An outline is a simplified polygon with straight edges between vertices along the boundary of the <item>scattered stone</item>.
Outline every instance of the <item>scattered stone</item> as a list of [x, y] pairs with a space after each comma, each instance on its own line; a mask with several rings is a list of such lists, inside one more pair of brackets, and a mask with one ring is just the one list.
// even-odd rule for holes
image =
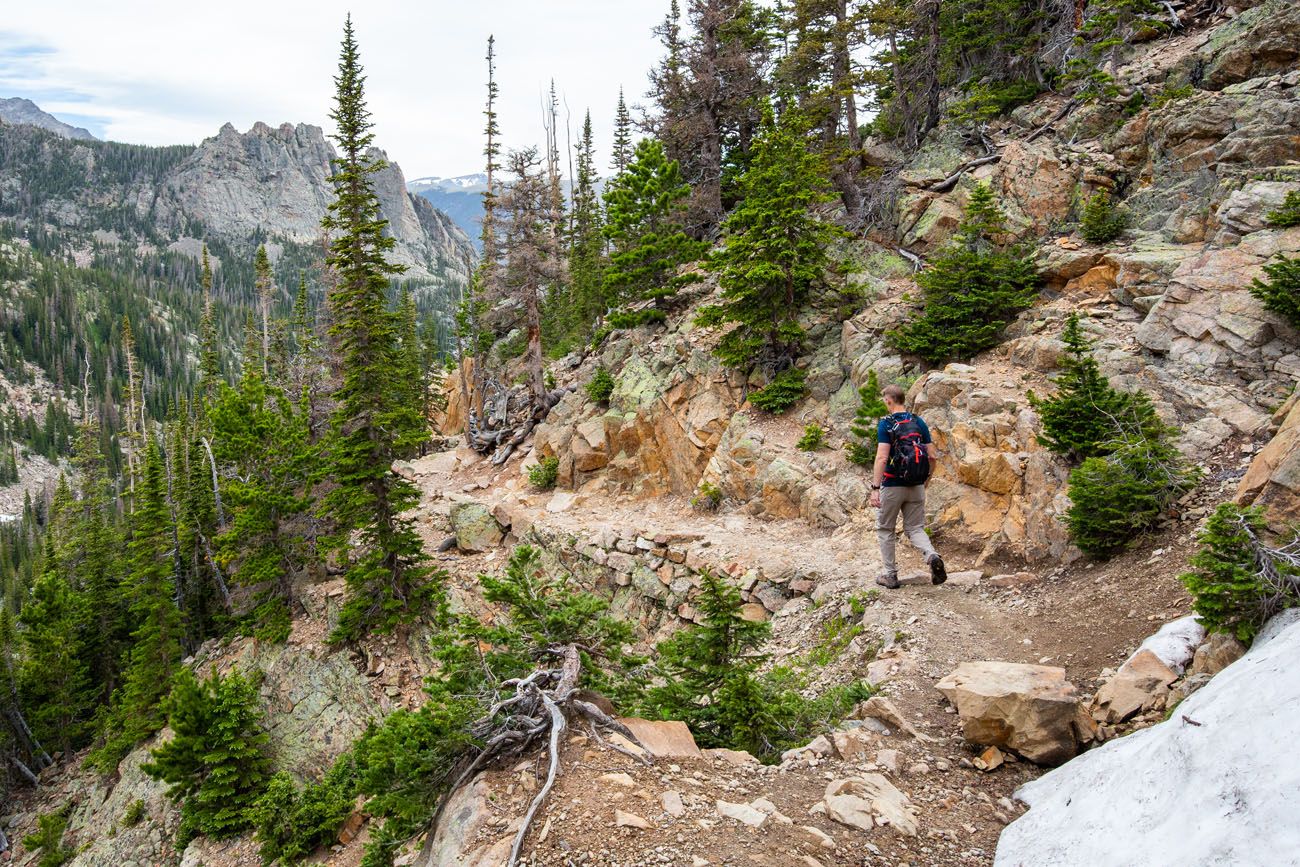
[[[917, 740], [924, 742], [934, 742], [936, 739], [919, 731], [907, 721], [903, 717], [896, 707], [887, 699], [881, 696], [874, 696], [864, 702], [860, 702], [849, 716], [850, 719], [864, 720], [864, 725], [873, 720], [878, 720], [901, 730]], [[886, 730], [883, 734], [890, 734]]]
[[634, 779], [626, 773], [619, 772], [603, 774], [598, 778], [600, 782], [615, 785], [626, 788], [634, 788], [636, 784]]
[[673, 791], [666, 791], [660, 794], [660, 804], [665, 813], [674, 818], [679, 818], [685, 813], [685, 808], [680, 793]]
[[636, 718], [620, 718], [619, 722], [625, 725], [655, 758], [700, 758], [702, 755], [688, 727], [682, 721], [653, 721]]
[[876, 755], [876, 764], [893, 774], [897, 774], [899, 770], [899, 754], [897, 750], [891, 749], [882, 749]]
[[769, 815], [749, 804], [728, 802], [723, 800], [717, 800], [715, 805], [717, 813], [723, 817], [733, 819], [751, 827], [757, 828], [763, 826]]
[[995, 746], [988, 746], [973, 762], [974, 766], [978, 769], [986, 772], [990, 772], [1001, 766], [1005, 760], [1003, 753]]
[[1074, 685], [1066, 681], [1064, 668], [993, 661], [965, 662], [936, 685], [956, 708], [961, 719], [965, 738], [972, 743], [1008, 748], [1039, 764], [1060, 764], [1077, 754], [1081, 743], [1091, 738], [1090, 730], [1079, 721], [1079, 704]]
[[990, 578], [988, 582], [991, 586], [1001, 588], [1017, 587], [1026, 586], [1035, 583], [1039, 580], [1038, 576], [1034, 573], [1024, 571], [1014, 573], [998, 575]]
[[641, 830], [650, 830], [654, 828], [648, 821], [638, 815], [620, 810], [615, 810], [615, 822], [618, 827], [624, 827], [633, 828]]
[[723, 748], [711, 748], [701, 751], [705, 756], [723, 761], [730, 765], [738, 767], [762, 764], [756, 757], [746, 751], [734, 750]]
[[827, 816], [836, 822], [865, 831], [870, 830], [877, 824], [889, 825], [907, 836], [914, 836], [917, 832], [917, 825], [909, 799], [880, 774], [866, 774], [832, 781], [827, 787], [823, 802]]
[[1242, 657], [1246, 651], [1245, 645], [1233, 636], [1217, 632], [1211, 634], [1195, 651], [1189, 670], [1189, 675], [1205, 674], [1213, 676]]
[[1140, 650], [1123, 664], [1113, 677], [1102, 686], [1093, 702], [1092, 715], [1097, 721], [1112, 724], [1124, 721], [1141, 712], [1165, 706], [1171, 684], [1176, 680], [1178, 675], [1150, 650]]
[[826, 849], [831, 850], [835, 848], [836, 844], [833, 838], [816, 827], [807, 825], [798, 826], [796, 830], [800, 832], [814, 844]]

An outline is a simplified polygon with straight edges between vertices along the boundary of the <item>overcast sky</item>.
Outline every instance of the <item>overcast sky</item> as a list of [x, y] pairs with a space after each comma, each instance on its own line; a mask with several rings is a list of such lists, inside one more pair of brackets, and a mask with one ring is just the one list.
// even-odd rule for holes
[[372, 0], [368, 3], [231, 0], [215, 3], [78, 0], [13, 1], [0, 18], [0, 97], [25, 96], [66, 122], [85, 127], [101, 138], [144, 144], [198, 143], [229, 121], [242, 131], [255, 123], [307, 122], [327, 127], [342, 21], [351, 8], [362, 59], [378, 145], [401, 165], [408, 179], [429, 175], [452, 176], [481, 170], [485, 39], [496, 34], [502, 134], [508, 147], [541, 143], [541, 99], [553, 76], [577, 127], [590, 106], [601, 150], [607, 153], [619, 85], [625, 86], [630, 103], [641, 102], [659, 48], [650, 30], [666, 13], [668, 0]]

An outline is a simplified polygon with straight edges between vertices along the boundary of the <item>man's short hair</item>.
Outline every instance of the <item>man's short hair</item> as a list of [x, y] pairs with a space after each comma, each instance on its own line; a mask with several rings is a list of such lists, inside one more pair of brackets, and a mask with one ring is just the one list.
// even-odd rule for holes
[[889, 384], [884, 387], [881, 392], [882, 397], [896, 404], [900, 405], [904, 404], [905, 394], [904, 388], [896, 384]]

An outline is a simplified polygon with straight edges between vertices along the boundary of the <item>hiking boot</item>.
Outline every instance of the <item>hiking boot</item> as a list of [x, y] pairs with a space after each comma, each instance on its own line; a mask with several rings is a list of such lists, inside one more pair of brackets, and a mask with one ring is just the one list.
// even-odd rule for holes
[[884, 573], [877, 577], [875, 583], [888, 589], [897, 589], [901, 586], [896, 572], [890, 573]]
[[945, 565], [943, 560], [940, 556], [936, 554], [931, 559], [929, 563], [930, 572], [933, 585], [942, 585], [947, 579], [947, 575]]

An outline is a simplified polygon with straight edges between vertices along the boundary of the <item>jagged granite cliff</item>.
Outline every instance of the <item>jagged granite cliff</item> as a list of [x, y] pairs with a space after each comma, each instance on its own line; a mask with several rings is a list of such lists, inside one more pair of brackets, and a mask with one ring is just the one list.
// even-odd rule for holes
[[[333, 195], [329, 182], [334, 151], [319, 126], [284, 124], [275, 128], [259, 122], [243, 134], [227, 123], [215, 136], [204, 141], [164, 179], [149, 207], [158, 223], [178, 229], [195, 220], [231, 241], [259, 232], [298, 243], [314, 243], [321, 237], [320, 222]], [[390, 162], [373, 179], [390, 232], [397, 242], [392, 260], [408, 267], [408, 276], [451, 274], [464, 277], [473, 254], [467, 238], [448, 217], [434, 208], [425, 199], [407, 193], [405, 180], [398, 164]], [[380, 150], [371, 154], [387, 158]]]
[[[260, 122], [244, 134], [227, 125], [197, 146], [149, 147], [97, 141], [73, 141], [29, 125], [0, 125], [0, 215], [69, 232], [110, 230], [123, 240], [132, 235], [143, 241], [165, 245], [188, 238], [223, 241], [236, 255], [251, 254], [251, 245], [263, 241], [315, 246], [321, 238], [320, 222], [333, 195], [328, 181], [333, 150], [321, 128], [305, 124], [270, 127]], [[407, 193], [401, 169], [391, 162], [373, 180], [396, 243], [391, 260], [407, 267], [405, 278], [437, 283], [454, 296], [464, 284], [475, 252], [468, 239], [450, 219], [421, 198]]]

